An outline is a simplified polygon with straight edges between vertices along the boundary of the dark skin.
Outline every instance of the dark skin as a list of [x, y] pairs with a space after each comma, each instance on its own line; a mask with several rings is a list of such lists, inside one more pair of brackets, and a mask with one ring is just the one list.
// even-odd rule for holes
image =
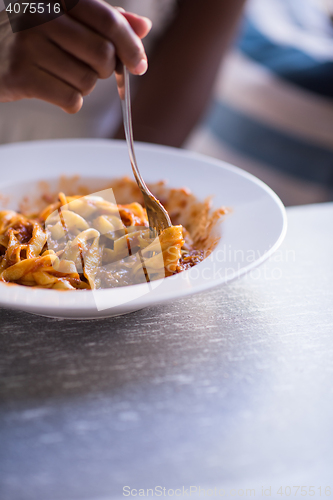
[[124, 63], [133, 74], [143, 74], [147, 68], [147, 59], [141, 40], [150, 30], [151, 23], [148, 19], [120, 11], [101, 0], [81, 0], [68, 14], [36, 27], [15, 33], [12, 32], [6, 12], [0, 12], [0, 102], [9, 102], [29, 98], [37, 98], [59, 106], [68, 113], [76, 113], [82, 108], [84, 96], [92, 92], [98, 79], [108, 78], [113, 72], [118, 58]]
[[[0, 102], [8, 102], [28, 98], [38, 98], [59, 106], [68, 113], [77, 113], [83, 105], [83, 97], [93, 91], [97, 79], [109, 77], [114, 71], [117, 59], [121, 59], [133, 74], [143, 74], [146, 69], [146, 56], [141, 40], [149, 31], [151, 25], [149, 20], [110, 6], [101, 0], [81, 0], [69, 13], [41, 26], [13, 34], [5, 12], [0, 13]], [[134, 136], [136, 140], [181, 146], [207, 106], [217, 71], [246, 0], [178, 0], [179, 6], [175, 17], [169, 27], [160, 39], [149, 61], [149, 71], [139, 79], [136, 97], [133, 103]], [[121, 128], [116, 137], [123, 137]]]
[[[178, 147], [182, 145], [206, 109], [221, 60], [230, 42], [246, 0], [181, 0], [176, 17], [160, 40], [149, 60], [149, 71], [139, 79], [136, 97], [132, 106], [134, 136], [137, 141], [157, 143]], [[123, 139], [123, 132], [120, 127], [117, 137]]]

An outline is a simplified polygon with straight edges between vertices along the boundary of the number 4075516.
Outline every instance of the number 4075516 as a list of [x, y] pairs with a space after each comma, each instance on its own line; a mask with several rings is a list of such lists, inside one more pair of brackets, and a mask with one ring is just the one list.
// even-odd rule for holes
[[331, 487], [329, 486], [324, 487], [306, 486], [285, 486], [283, 489], [282, 485], [277, 491], [277, 494], [283, 496], [283, 495], [288, 496], [297, 496], [295, 495], [305, 496], [309, 495], [310, 496], [331, 496]]
[[41, 14], [46, 13], [53, 13], [57, 14], [60, 13], [61, 9], [60, 3], [47, 3], [49, 4], [43, 3], [21, 3], [15, 2], [17, 3], [11, 3], [6, 7], [6, 11], [10, 13], [16, 13], [14, 14], [24, 13], [22, 14], [28, 13], [32, 14], [37, 13]]

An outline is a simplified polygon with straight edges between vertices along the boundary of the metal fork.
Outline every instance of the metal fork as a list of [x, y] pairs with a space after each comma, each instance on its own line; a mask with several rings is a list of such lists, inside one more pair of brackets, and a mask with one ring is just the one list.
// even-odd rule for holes
[[132, 168], [136, 181], [142, 193], [150, 227], [158, 236], [165, 228], [172, 226], [171, 221], [167, 211], [157, 199], [152, 194], [145, 183], [142, 177], [138, 167], [134, 150], [133, 135], [131, 112], [130, 90], [129, 75], [127, 68], [123, 64], [118, 63], [116, 71], [116, 75], [119, 97], [120, 95], [122, 109], [124, 129]]

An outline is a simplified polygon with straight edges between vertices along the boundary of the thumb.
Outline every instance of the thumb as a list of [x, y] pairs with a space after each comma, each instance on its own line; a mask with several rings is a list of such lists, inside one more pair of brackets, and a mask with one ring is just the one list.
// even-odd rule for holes
[[122, 7], [116, 7], [118, 11], [122, 14], [131, 26], [134, 31], [139, 38], [144, 38], [149, 32], [151, 30], [152, 24], [151, 20], [149, 18], [125, 11]]

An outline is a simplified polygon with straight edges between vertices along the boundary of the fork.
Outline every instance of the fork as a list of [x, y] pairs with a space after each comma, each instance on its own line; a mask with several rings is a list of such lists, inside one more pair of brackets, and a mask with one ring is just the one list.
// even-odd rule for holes
[[131, 109], [130, 92], [129, 73], [125, 65], [119, 62], [116, 71], [116, 76], [119, 96], [121, 101], [124, 128], [126, 140], [128, 148], [131, 165], [134, 176], [143, 196], [148, 218], [149, 226], [153, 233], [158, 235], [165, 229], [172, 225], [168, 213], [161, 203], [156, 199], [148, 188], [142, 177], [137, 164], [134, 148]]

